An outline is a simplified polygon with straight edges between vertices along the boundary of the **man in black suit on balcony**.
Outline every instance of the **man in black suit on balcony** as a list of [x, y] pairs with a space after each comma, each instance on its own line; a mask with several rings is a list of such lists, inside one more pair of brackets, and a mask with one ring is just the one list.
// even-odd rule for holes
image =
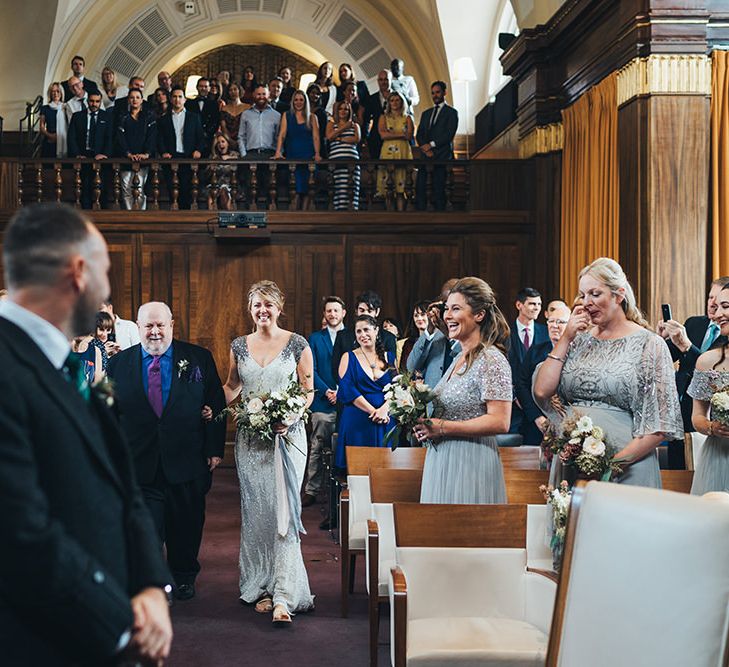
[[80, 54], [73, 57], [71, 64], [73, 75], [69, 80], [61, 82], [64, 92], [64, 100], [69, 101], [74, 95], [70, 87], [70, 79], [75, 77], [81, 80], [84, 91], [87, 93], [99, 91], [98, 85], [93, 81], [85, 77], [85, 59]]
[[[157, 122], [158, 151], [163, 159], [184, 158], [200, 159], [205, 148], [205, 137], [199, 114], [188, 112], [185, 108], [185, 96], [183, 88], [175, 85], [172, 90], [170, 104], [172, 109]], [[179, 165], [178, 175], [179, 179], [179, 208], [189, 208], [192, 202], [191, 191], [191, 170], [188, 164]], [[171, 167], [165, 166], [164, 171], [172, 201], [173, 179]]]
[[390, 70], [381, 70], [378, 74], [377, 81], [379, 89], [364, 100], [363, 134], [362, 142], [366, 141], [368, 147], [370, 159], [376, 160], [380, 158], [380, 153], [383, 141], [378, 130], [378, 124], [380, 116], [384, 113], [389, 96], [392, 91], [391, 86], [392, 74]]
[[[444, 81], [435, 81], [431, 86], [431, 95], [434, 106], [423, 113], [416, 135], [416, 141], [424, 160], [441, 161], [454, 159], [453, 142], [458, 126], [458, 113], [456, 109], [448, 105], [445, 101], [447, 86]], [[445, 190], [446, 186], [446, 168], [442, 165], [432, 167], [432, 193], [434, 208], [439, 211], [445, 210], [446, 204]], [[416, 206], [418, 210], [427, 210], [427, 169], [423, 166], [418, 169], [416, 185]]]
[[185, 102], [185, 109], [192, 114], [198, 115], [203, 129], [205, 147], [201, 154], [205, 157], [209, 155], [214, 135], [220, 123], [220, 113], [217, 101], [210, 97], [210, 80], [205, 77], [201, 77], [196, 84], [198, 95], [195, 99], [190, 99]]
[[[97, 90], [88, 94], [88, 108], [73, 114], [68, 131], [68, 148], [69, 156], [79, 158], [93, 158], [97, 160], [105, 159], [112, 154], [113, 126], [109, 113], [101, 109], [101, 93]], [[94, 181], [94, 173], [92, 165], [84, 164], [81, 170], [81, 204], [84, 209], [91, 209], [93, 201]], [[103, 174], [101, 174], [101, 196], [100, 201], [102, 205], [106, 200]]]

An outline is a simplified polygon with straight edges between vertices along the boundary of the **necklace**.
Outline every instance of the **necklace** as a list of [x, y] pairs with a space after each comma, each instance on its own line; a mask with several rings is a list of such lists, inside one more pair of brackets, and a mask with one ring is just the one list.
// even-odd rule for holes
[[376, 370], [377, 365], [376, 363], [372, 363], [367, 355], [367, 354], [363, 348], [361, 348], [363, 354], [368, 364], [372, 370], [374, 375], [375, 368]]

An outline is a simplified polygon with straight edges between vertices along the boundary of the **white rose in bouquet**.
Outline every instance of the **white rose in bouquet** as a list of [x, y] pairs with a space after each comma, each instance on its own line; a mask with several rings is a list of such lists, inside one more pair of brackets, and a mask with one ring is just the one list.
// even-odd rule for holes
[[579, 420], [576, 425], [577, 430], [581, 433], [590, 433], [593, 429], [593, 423], [590, 417], [584, 414]]
[[264, 404], [262, 400], [257, 397], [255, 397], [247, 402], [246, 407], [247, 412], [252, 415], [259, 413], [263, 410]]
[[415, 403], [413, 398], [409, 391], [401, 387], [395, 387], [395, 401], [398, 407], [414, 407]]
[[275, 391], [270, 394], [270, 399], [274, 400], [275, 401], [282, 401], [284, 397], [283, 397], [282, 393], [278, 391]]
[[604, 442], [596, 439], [592, 436], [588, 436], [585, 440], [583, 444], [583, 451], [588, 454], [595, 456], [602, 456], [605, 452], [606, 448]]
[[415, 388], [417, 392], [421, 393], [425, 393], [429, 391], [429, 387], [426, 383], [422, 382], [416, 382], [415, 384]]
[[281, 419], [281, 423], [285, 426], [290, 427], [300, 418], [300, 414], [297, 412], [286, 412]]

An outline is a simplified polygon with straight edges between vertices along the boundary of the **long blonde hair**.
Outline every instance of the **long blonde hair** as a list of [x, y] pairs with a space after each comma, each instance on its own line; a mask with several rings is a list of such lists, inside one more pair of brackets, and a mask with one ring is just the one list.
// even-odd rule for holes
[[465, 373], [472, 365], [481, 352], [490, 347], [496, 347], [506, 356], [510, 330], [508, 323], [496, 303], [495, 295], [491, 287], [483, 280], [477, 277], [465, 277], [458, 280], [450, 290], [449, 294], [461, 294], [475, 315], [484, 311], [484, 317], [480, 324], [480, 342], [465, 355], [465, 366], [462, 372]]
[[609, 257], [600, 257], [582, 269], [579, 275], [579, 279], [588, 274], [608, 287], [612, 293], [617, 295], [622, 287], [624, 294], [620, 305], [628, 320], [650, 330], [650, 326], [637, 305], [633, 289], [619, 263]]

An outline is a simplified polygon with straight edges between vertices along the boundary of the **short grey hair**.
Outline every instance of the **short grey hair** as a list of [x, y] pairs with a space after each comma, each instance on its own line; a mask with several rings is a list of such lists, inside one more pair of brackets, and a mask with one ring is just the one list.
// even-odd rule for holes
[[164, 308], [170, 320], [173, 320], [172, 312], [169, 306], [165, 302], [157, 301], [151, 301], [143, 304], [138, 308], [137, 315], [137, 323], [142, 317], [144, 310], [154, 306], [159, 306]]

